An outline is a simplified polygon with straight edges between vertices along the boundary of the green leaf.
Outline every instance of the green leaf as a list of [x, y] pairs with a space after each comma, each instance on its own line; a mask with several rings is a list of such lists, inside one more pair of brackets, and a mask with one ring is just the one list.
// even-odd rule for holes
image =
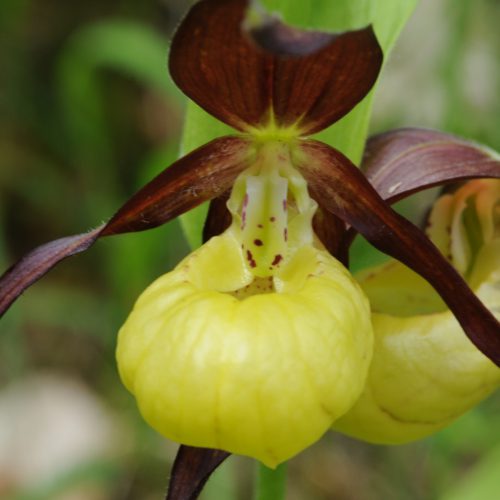
[[288, 467], [287, 463], [282, 463], [275, 469], [270, 469], [261, 464], [258, 464], [257, 479], [256, 485], [255, 500], [280, 500], [284, 499], [286, 494], [287, 472]]
[[172, 97], [178, 98], [182, 95], [170, 78], [166, 66], [166, 51], [168, 44], [167, 40], [148, 26], [136, 22], [121, 20], [110, 20], [101, 22], [84, 27], [74, 35], [68, 44], [61, 58], [60, 65], [69, 64], [71, 59], [75, 59], [74, 64], [85, 64], [85, 70], [94, 72], [98, 69], [104, 67], [115, 69], [136, 79], [140, 82], [150, 86]]
[[[271, 12], [278, 12], [286, 22], [299, 27], [333, 32], [350, 30], [373, 24], [386, 58], [402, 29], [416, 5], [417, 0], [262, 0], [263, 5]], [[344, 118], [315, 137], [338, 149], [348, 156], [355, 164], [359, 164], [367, 135], [373, 96], [373, 91]], [[185, 153], [220, 135], [231, 133], [231, 129], [210, 116], [193, 103], [189, 101], [181, 151]], [[201, 243], [201, 232], [206, 213], [206, 206], [202, 206], [181, 217], [181, 223], [191, 246], [196, 247]]]
[[109, 135], [103, 115], [103, 105], [99, 84], [103, 69], [112, 70], [136, 80], [143, 85], [154, 89], [174, 101], [180, 102], [185, 100], [170, 78], [166, 66], [166, 54], [168, 42], [148, 26], [129, 21], [112, 20], [89, 25], [77, 32], [68, 42], [58, 61], [57, 74], [59, 94], [73, 155], [77, 155], [81, 163], [88, 166], [106, 164], [108, 168], [112, 161], [112, 155]]
[[[64, 120], [66, 139], [59, 142], [65, 145], [70, 163], [79, 167], [79, 174], [87, 185], [94, 185], [97, 171], [100, 184], [106, 187], [106, 194], [93, 192], [92, 202], [87, 209], [90, 213], [88, 218], [97, 220], [104, 213], [112, 214], [123, 198], [122, 193], [118, 192], [120, 170], [116, 164], [112, 136], [105, 118], [105, 106], [101, 87], [104, 75], [110, 71], [133, 80], [148, 89], [153, 89], [173, 106], [185, 103], [185, 98], [169, 76], [167, 68], [167, 54], [168, 40], [148, 25], [126, 20], [112, 19], [88, 25], [77, 31], [66, 43], [58, 61], [57, 72], [57, 84]], [[145, 286], [146, 279], [151, 279], [157, 273], [162, 259], [166, 269], [170, 259], [177, 262], [182, 244], [176, 241], [177, 225], [170, 225], [138, 239], [132, 236], [117, 243], [109, 242], [108, 260], [105, 267], [113, 283], [123, 283], [124, 273], [129, 286], [125, 288], [117, 286], [114, 295], [125, 301], [130, 300], [129, 296]], [[137, 183], [139, 187], [174, 161], [177, 154], [177, 146], [172, 141], [159, 147], [152, 155], [137, 166]], [[173, 254], [166, 259], [164, 253], [165, 241], [172, 241]], [[119, 244], [120, 248], [113, 254], [112, 249]]]

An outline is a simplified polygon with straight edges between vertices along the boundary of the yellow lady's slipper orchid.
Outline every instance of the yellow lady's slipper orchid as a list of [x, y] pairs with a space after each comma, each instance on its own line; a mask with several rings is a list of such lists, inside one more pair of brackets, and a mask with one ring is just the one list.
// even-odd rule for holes
[[[470, 343], [454, 317], [431, 287], [415, 273], [394, 260], [378, 268], [363, 272], [359, 277], [361, 285], [369, 297], [374, 312], [373, 321], [375, 336], [374, 355], [364, 392], [353, 408], [335, 424], [335, 429], [370, 442], [398, 444], [424, 437], [444, 427], [489, 395], [500, 386], [500, 369]], [[500, 180], [472, 180], [454, 193], [442, 196], [435, 205], [429, 219], [428, 234], [446, 256], [466, 278], [471, 287], [487, 307], [500, 319]]]
[[368, 302], [349, 272], [323, 248], [312, 232], [312, 219], [317, 205], [308, 195], [306, 183], [287, 159], [288, 146], [272, 141], [259, 148], [255, 163], [238, 178], [228, 203], [234, 222], [221, 236], [215, 237], [185, 259], [171, 272], [158, 279], [142, 294], [119, 334], [117, 356], [120, 374], [125, 385], [136, 397], [142, 414], [151, 426], [167, 437], [185, 444], [220, 449], [254, 457], [271, 467], [289, 458], [321, 437], [337, 418], [349, 409], [362, 391], [372, 352], [372, 332]]
[[[378, 146], [368, 156], [372, 168], [363, 173], [339, 151], [310, 137], [344, 117], [373, 87], [382, 64], [382, 52], [372, 27], [338, 34], [299, 31], [267, 15], [246, 16], [256, 6], [249, 0], [200, 0], [192, 6], [173, 37], [169, 59], [170, 75], [182, 91], [203, 109], [234, 129], [232, 135], [217, 138], [178, 160], [131, 197], [110, 220], [91, 231], [50, 242], [33, 250], [0, 277], [0, 316], [23, 291], [66, 257], [85, 251], [102, 237], [155, 228], [206, 201], [211, 201], [205, 235], [216, 236], [144, 292], [120, 332], [117, 353], [120, 375], [135, 397], [146, 420], [161, 433], [187, 445], [215, 448], [253, 456], [273, 467], [318, 439], [338, 418], [349, 410], [363, 391], [373, 347], [369, 307], [363, 291], [334, 256], [345, 263], [353, 231], [363, 234], [374, 246], [409, 266], [433, 286], [477, 348], [500, 366], [500, 324], [467, 286], [463, 279], [421, 231], [391, 209], [388, 203], [413, 191], [453, 180], [487, 175], [498, 178], [500, 161], [483, 149], [456, 139], [432, 140], [437, 133], [408, 131], [375, 141]], [[376, 357], [371, 369], [370, 386], [379, 384], [389, 403], [400, 404], [407, 388], [378, 375], [376, 366], [391, 367], [398, 381], [411, 380], [412, 368], [405, 365], [406, 358], [436, 367], [431, 334], [416, 333], [422, 345], [405, 336], [413, 351], [404, 356], [404, 345], [386, 353], [381, 332]], [[209, 474], [225, 457], [224, 452], [181, 446], [176, 464], [196, 476], [190, 490], [193, 499]], [[476, 358], [481, 354], [471, 354], [472, 387], [476, 382]], [[451, 313], [443, 312], [449, 325], [455, 324]], [[357, 415], [364, 396], [350, 415]], [[204, 464], [193, 468], [190, 457]], [[414, 146], [424, 141], [426, 153]], [[452, 339], [450, 352], [459, 348]], [[392, 329], [386, 338], [398, 338]]]

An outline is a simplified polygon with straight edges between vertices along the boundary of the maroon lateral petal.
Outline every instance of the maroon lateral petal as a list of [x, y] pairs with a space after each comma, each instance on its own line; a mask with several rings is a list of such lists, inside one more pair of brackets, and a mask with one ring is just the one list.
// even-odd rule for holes
[[230, 195], [230, 191], [228, 191], [221, 196], [220, 196], [211, 200], [209, 208], [203, 229], [203, 242], [206, 242], [213, 237], [221, 234], [229, 227], [232, 221], [232, 216], [226, 205], [227, 202]]
[[9, 269], [0, 278], [0, 317], [21, 293], [45, 274], [58, 263], [67, 257], [87, 250], [99, 237], [154, 228], [209, 199], [218, 196], [226, 191], [240, 172], [247, 166], [248, 157], [250, 153], [247, 140], [236, 137], [224, 137], [215, 140], [183, 157], [156, 177], [129, 199], [107, 223], [89, 232], [56, 240], [35, 248]]
[[421, 230], [395, 212], [390, 207], [379, 195], [360, 171], [341, 153], [318, 141], [304, 141], [295, 161], [306, 179], [312, 195], [323, 207], [336, 215], [352, 226], [366, 238], [373, 246], [399, 260], [425, 278], [438, 292], [455, 316], [470, 339], [483, 353], [500, 366], [500, 324], [475, 295], [458, 273], [440, 253]]
[[177, 454], [172, 471], [169, 487], [166, 500], [193, 500], [197, 499], [203, 487], [210, 476], [213, 472], [230, 454], [220, 450], [193, 447], [181, 445]]
[[314, 232], [323, 244], [330, 254], [334, 256], [347, 267], [349, 263], [348, 252], [348, 246], [344, 245], [344, 240], [346, 236], [346, 224], [340, 219], [332, 213], [319, 206], [313, 218], [313, 226]]
[[80, 253], [88, 249], [96, 240], [100, 236], [105, 224], [89, 232], [56, 240], [40, 246], [27, 254], [19, 261], [5, 272], [0, 278], [0, 318], [14, 301], [23, 291], [40, 278], [59, 262], [67, 257]]
[[161, 173], [124, 204], [108, 223], [104, 230], [103, 235], [145, 230], [162, 224], [195, 207], [205, 201], [218, 196], [229, 189], [240, 172], [248, 167], [252, 153], [249, 140], [234, 136], [227, 136], [214, 140], [186, 155]]
[[284, 127], [297, 124], [302, 134], [310, 134], [323, 129], [349, 112], [369, 91], [377, 78], [382, 60], [382, 53], [371, 27], [338, 35], [303, 31], [289, 27], [274, 18], [264, 16], [262, 22], [244, 33], [242, 28], [249, 0], [202, 0], [193, 6], [179, 27], [172, 41], [169, 62], [170, 72], [177, 85], [192, 99], [212, 115], [237, 129], [246, 131], [268, 125], [272, 109], [275, 124]]
[[392, 131], [374, 136], [368, 140], [362, 164], [362, 169], [370, 182], [382, 197], [391, 203], [403, 198], [415, 192], [437, 185], [482, 177], [500, 177], [500, 156], [484, 146], [444, 133], [431, 130], [406, 128]]

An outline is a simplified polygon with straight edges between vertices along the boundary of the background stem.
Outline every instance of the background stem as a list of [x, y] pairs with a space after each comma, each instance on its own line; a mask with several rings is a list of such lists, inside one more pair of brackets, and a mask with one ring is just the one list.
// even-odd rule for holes
[[267, 467], [259, 463], [258, 466], [256, 482], [256, 489], [255, 500], [284, 500], [286, 491], [287, 467], [286, 463], [281, 464], [274, 470]]

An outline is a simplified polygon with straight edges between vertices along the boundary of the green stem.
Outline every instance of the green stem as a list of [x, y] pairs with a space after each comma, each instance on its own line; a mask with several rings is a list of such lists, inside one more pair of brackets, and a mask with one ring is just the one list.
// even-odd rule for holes
[[274, 470], [267, 467], [259, 463], [258, 465], [255, 500], [284, 500], [286, 491], [287, 467], [286, 463], [281, 464]]

